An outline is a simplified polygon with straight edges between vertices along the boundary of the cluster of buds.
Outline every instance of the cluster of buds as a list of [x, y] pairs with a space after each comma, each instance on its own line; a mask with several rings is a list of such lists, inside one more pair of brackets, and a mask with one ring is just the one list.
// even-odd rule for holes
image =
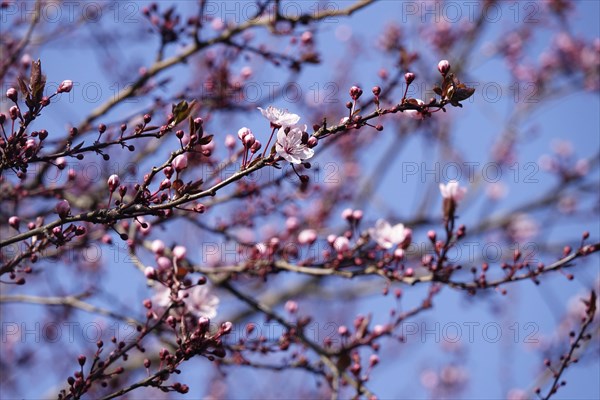
[[[256, 139], [256, 138], [250, 129], [246, 127], [243, 127], [238, 130], [238, 137], [241, 141], [243, 145], [244, 151], [242, 166], [243, 168], [249, 164], [253, 156], [248, 157], [248, 151], [253, 155], [257, 153], [262, 147], [262, 145], [260, 141]], [[233, 148], [233, 144], [230, 144], [231, 148]]]

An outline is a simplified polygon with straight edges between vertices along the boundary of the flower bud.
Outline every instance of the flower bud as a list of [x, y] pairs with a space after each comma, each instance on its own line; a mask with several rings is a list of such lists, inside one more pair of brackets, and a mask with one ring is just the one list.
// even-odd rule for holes
[[57, 92], [58, 93], [67, 93], [71, 91], [73, 87], [73, 82], [70, 80], [64, 80], [59, 86]]
[[188, 159], [187, 154], [181, 154], [176, 157], [175, 158], [172, 163], [172, 166], [175, 170], [178, 173], [187, 168], [188, 164]]
[[238, 130], [238, 135], [239, 139], [243, 141], [244, 137], [249, 134], [253, 134], [252, 133], [250, 129], [246, 127], [242, 127], [242, 128]]
[[187, 251], [186, 247], [182, 246], [176, 246], [173, 250], [172, 252], [174, 257], [179, 260], [184, 259], [186, 256]]
[[298, 309], [298, 303], [292, 300], [288, 300], [285, 304], [285, 310], [291, 314], [292, 314], [296, 313]]
[[149, 267], [149, 266], [145, 268], [144, 273], [147, 279], [155, 279], [156, 275], [156, 271], [153, 267]]
[[344, 236], [338, 236], [333, 243], [333, 247], [334, 247], [336, 251], [341, 252], [347, 251], [350, 247], [349, 239]]
[[415, 78], [415, 74], [411, 72], [406, 72], [404, 76], [406, 84], [409, 85], [413, 82]]
[[229, 134], [225, 136], [225, 145], [228, 149], [233, 150], [236, 142], [234, 136], [233, 136]]
[[255, 138], [253, 134], [249, 133], [244, 136], [242, 140], [243, 143], [246, 148], [249, 148], [254, 144], [256, 139]]
[[447, 61], [449, 60], [441, 60], [438, 64], [437, 69], [438, 67], [438, 71], [443, 75], [446, 75], [450, 70], [451, 67], [449, 62]]
[[353, 217], [353, 210], [349, 208], [347, 208], [343, 210], [341, 215], [343, 219], [347, 220], [351, 220]]
[[260, 142], [261, 141], [256, 140], [253, 145], [252, 145], [250, 149], [253, 154], [259, 151], [262, 146]]
[[110, 192], [114, 192], [118, 187], [120, 184], [120, 179], [118, 175], [114, 174], [109, 177], [107, 182]]
[[375, 86], [372, 88], [372, 92], [375, 96], [379, 96], [381, 93], [381, 88], [379, 86]]
[[63, 199], [64, 200], [59, 201], [56, 206], [56, 211], [60, 218], [63, 219], [67, 217], [70, 212], [70, 205], [68, 201]]
[[363, 92], [360, 88], [356, 86], [352, 86], [349, 91], [350, 95], [353, 100], [357, 100], [361, 96]]
[[20, 218], [17, 216], [11, 216], [8, 221], [9, 225], [13, 228], [17, 230], [19, 229], [20, 222]]
[[20, 114], [19, 109], [17, 106], [11, 106], [9, 110], [9, 115], [12, 120], [16, 120]]
[[18, 93], [16, 89], [14, 88], [9, 88], [6, 93], [6, 97], [10, 99], [11, 101], [16, 102], [17, 102], [18, 97]]
[[314, 136], [310, 136], [307, 142], [307, 146], [310, 148], [315, 148], [318, 143], [318, 139]]

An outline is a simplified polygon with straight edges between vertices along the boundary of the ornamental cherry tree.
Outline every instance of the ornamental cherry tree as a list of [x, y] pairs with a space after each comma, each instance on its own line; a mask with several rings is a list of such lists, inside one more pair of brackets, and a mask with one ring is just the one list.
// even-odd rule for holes
[[72, 4], [40, 0], [28, 2], [2, 1], [0, 140], [0, 323], [0, 393], [2, 397], [75, 399], [131, 397], [158, 398], [591, 398], [600, 395], [598, 384], [598, 309], [600, 232], [598, 223], [600, 46], [597, 19], [588, 20], [598, 5], [557, 0], [541, 2], [378, 2], [262, 1], [250, 2], [93, 2]]

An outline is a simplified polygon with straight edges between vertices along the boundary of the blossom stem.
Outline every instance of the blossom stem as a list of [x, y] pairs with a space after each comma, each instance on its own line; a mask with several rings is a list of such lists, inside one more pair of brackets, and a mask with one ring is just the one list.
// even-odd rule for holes
[[274, 127], [273, 128], [273, 129], [269, 139], [267, 143], [263, 152], [263, 153], [262, 157], [264, 158], [268, 149], [269, 149], [269, 146], [274, 134], [276, 129], [278, 128]]

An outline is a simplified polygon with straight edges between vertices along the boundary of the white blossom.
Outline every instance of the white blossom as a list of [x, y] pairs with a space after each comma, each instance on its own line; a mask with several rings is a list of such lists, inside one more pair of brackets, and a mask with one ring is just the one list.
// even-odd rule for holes
[[289, 133], [285, 133], [284, 128], [280, 128], [277, 133], [276, 151], [278, 155], [293, 164], [300, 164], [303, 160], [311, 158], [314, 154], [314, 150], [307, 147], [307, 145], [301, 142], [303, 133], [306, 129], [306, 124], [302, 127], [295, 127], [290, 129]]
[[[195, 286], [189, 289], [181, 290], [178, 293], [178, 300], [183, 300], [185, 306], [188, 311], [198, 317], [214, 318], [217, 314], [217, 308], [220, 301], [218, 297], [213, 294], [210, 287], [207, 284]], [[160, 307], [167, 307], [171, 302], [171, 289], [161, 285], [156, 285], [156, 293], [152, 299], [153, 303]], [[184, 293], [188, 293], [188, 296], [184, 298]]]
[[441, 194], [444, 199], [452, 199], [456, 202], [461, 201], [464, 197], [467, 191], [467, 189], [463, 187], [460, 187], [459, 182], [455, 180], [451, 180], [446, 184], [440, 184], [439, 186]]
[[403, 224], [397, 224], [393, 226], [390, 223], [383, 219], [377, 220], [374, 228], [370, 228], [369, 231], [370, 236], [376, 241], [379, 246], [385, 249], [389, 249], [396, 245], [403, 243], [413, 232], [409, 229], [405, 228]]
[[268, 106], [266, 110], [259, 107], [258, 108], [264, 117], [268, 119], [273, 126], [279, 128], [291, 127], [296, 125], [299, 122], [300, 118], [297, 114], [290, 113], [288, 110], [279, 109], [272, 106]]

